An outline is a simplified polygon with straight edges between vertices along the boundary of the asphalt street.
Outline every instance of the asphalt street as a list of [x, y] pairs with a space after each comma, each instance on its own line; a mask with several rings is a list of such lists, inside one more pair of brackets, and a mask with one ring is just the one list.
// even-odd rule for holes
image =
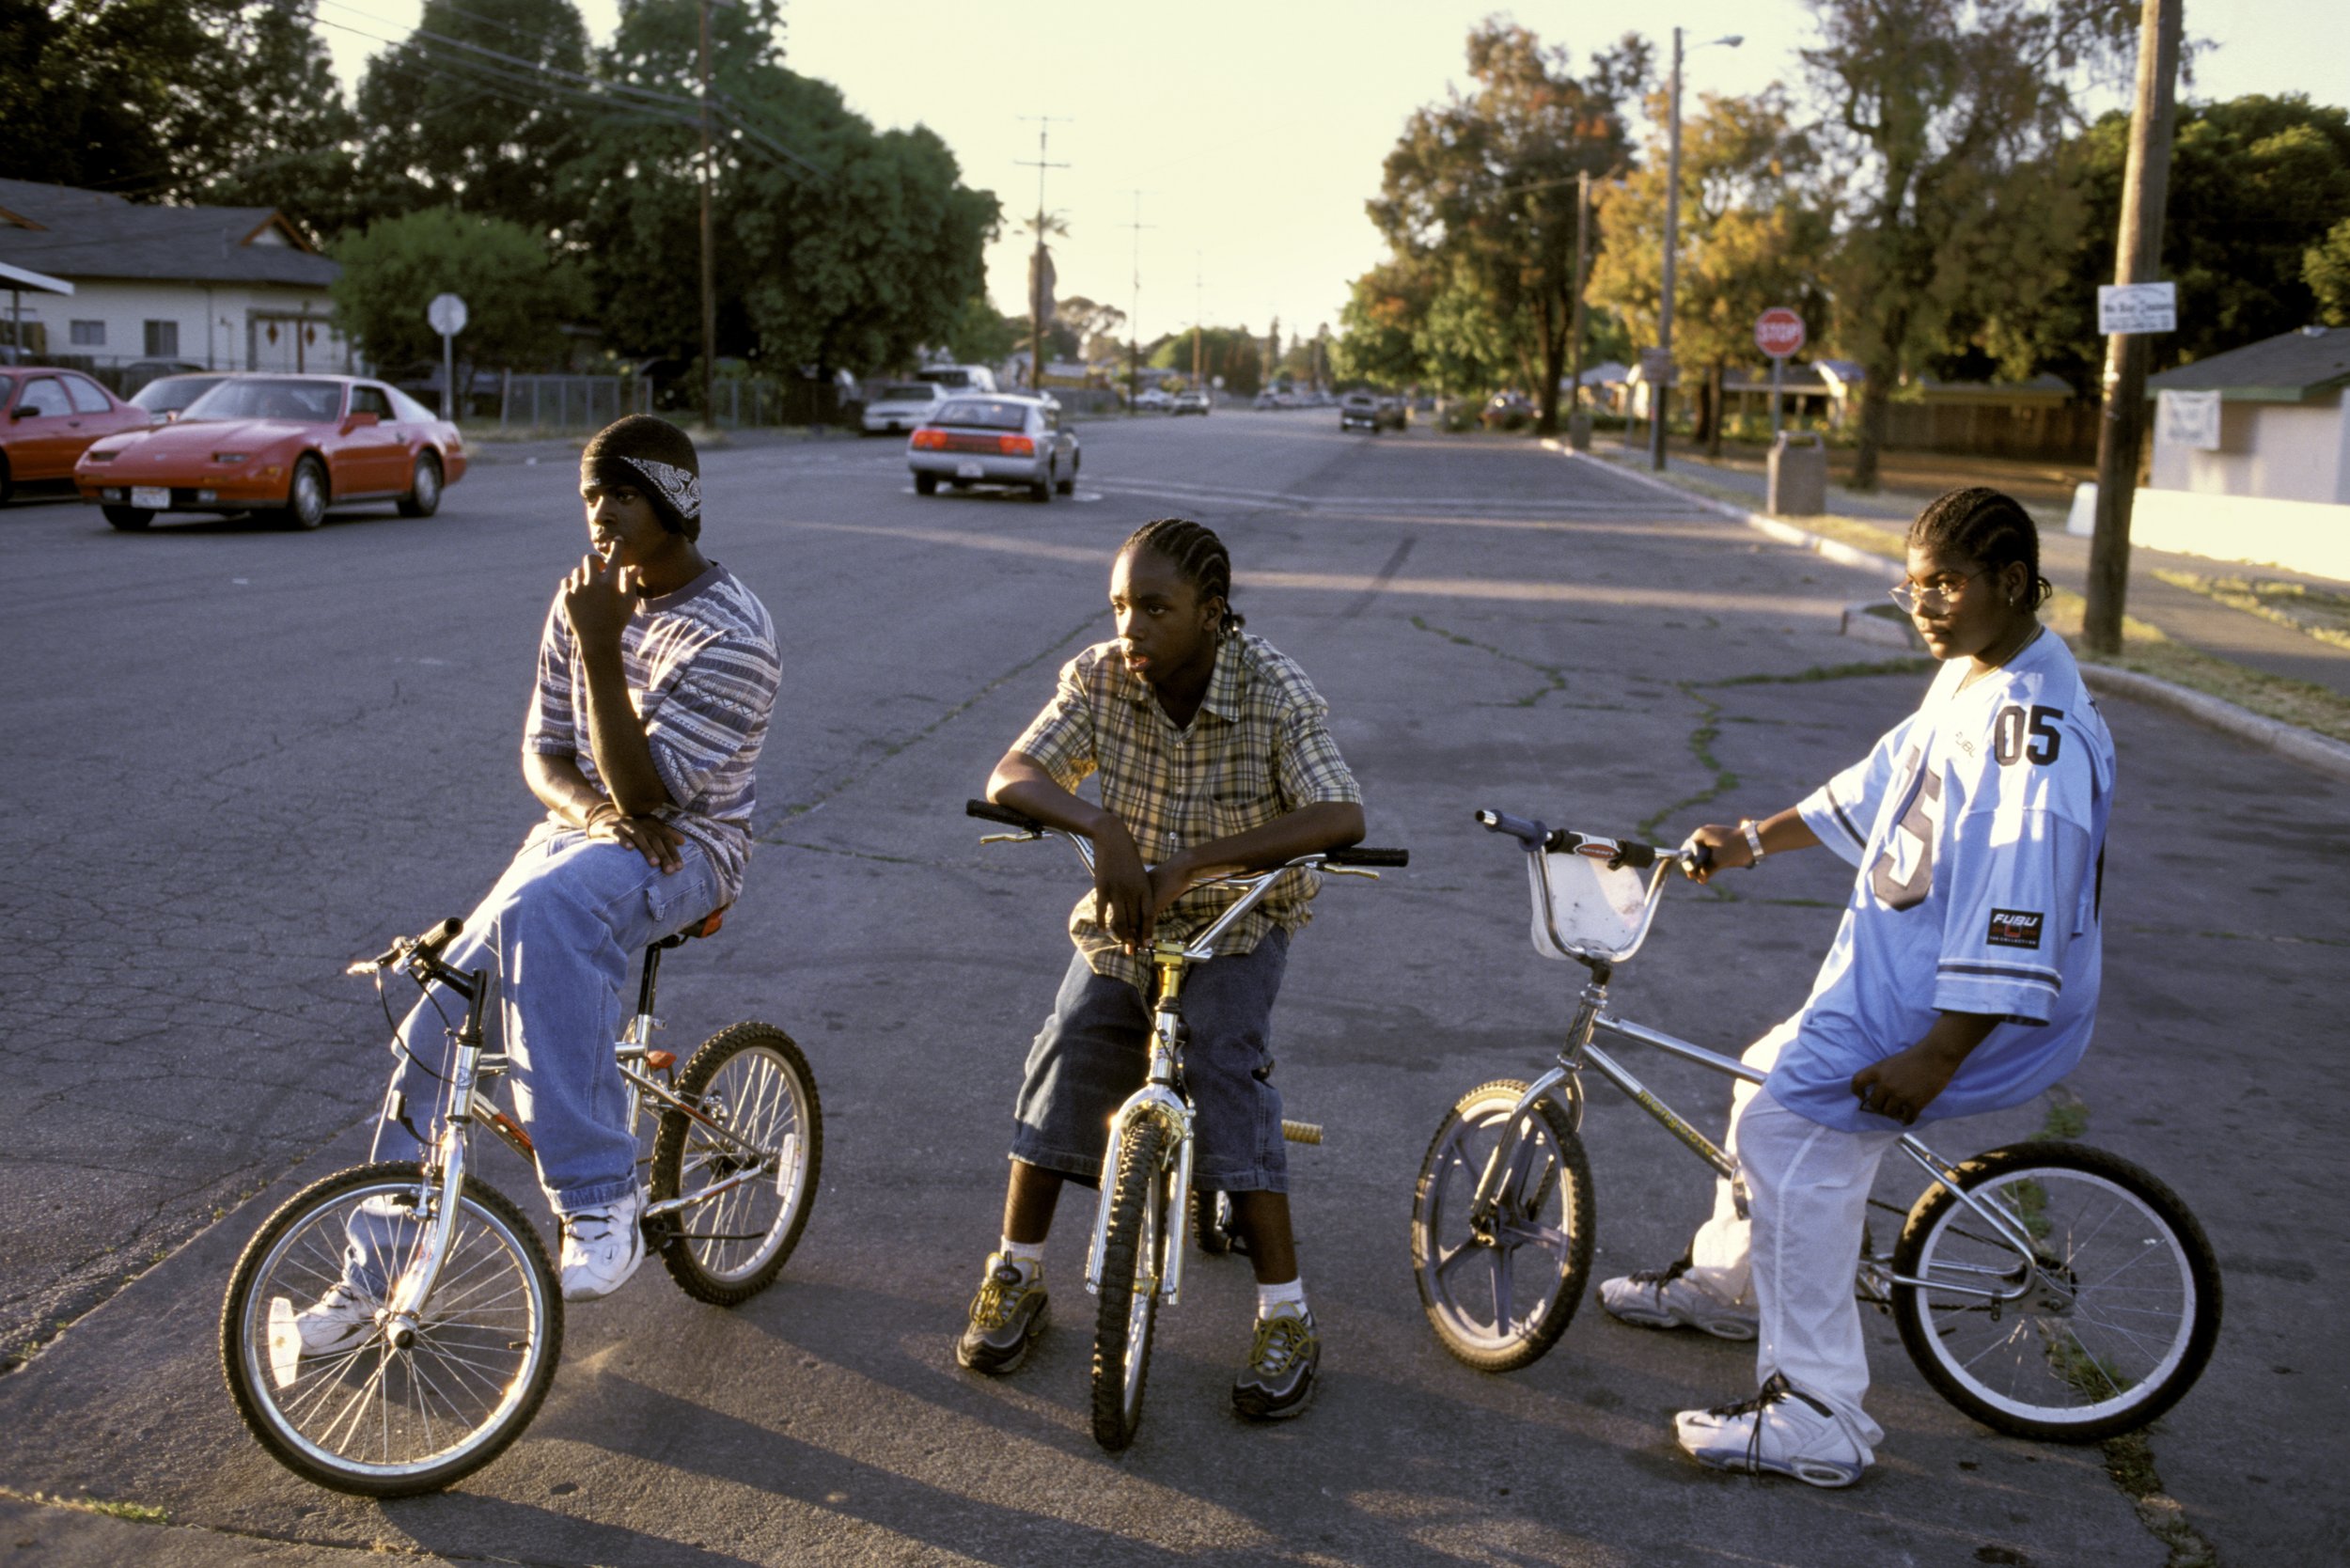
[[[1839, 609], [1884, 584], [1523, 442], [1341, 434], [1304, 413], [1089, 425], [1076, 498], [916, 497], [894, 442], [747, 444], [706, 458], [707, 549], [760, 592], [777, 622], [787, 682], [760, 776], [759, 854], [728, 928], [664, 969], [672, 1049], [745, 1016], [782, 1024], [807, 1048], [824, 1100], [824, 1181], [805, 1236], [777, 1286], [732, 1312], [688, 1302], [657, 1266], [570, 1321], [555, 1393], [518, 1446], [447, 1495], [381, 1505], [314, 1490], [274, 1465], [238, 1427], [212, 1350], [219, 1300], [238, 1247], [298, 1183], [360, 1157], [388, 1060], [372, 993], [340, 964], [472, 902], [536, 816], [515, 760], [537, 635], [556, 581], [585, 549], [565, 448], [494, 448], [430, 521], [356, 510], [311, 535], [211, 522], [122, 536], [70, 503], [0, 511], [0, 555], [15, 586], [0, 677], [8, 749], [0, 875], [9, 1094], [0, 1098], [0, 1332], [19, 1367], [0, 1376], [0, 1563], [507, 1560], [543, 1564], [1019, 1563], [2159, 1564], [2180, 1560], [2140, 1516], [2179, 1519], [2230, 1565], [2337, 1560], [2350, 1333], [2329, 1309], [2350, 1270], [2336, 1161], [2349, 1101], [2331, 1047], [2350, 963], [2350, 788], [2133, 702], [2105, 700], [2123, 770], [2107, 872], [2106, 991], [2097, 1042], [2064, 1092], [2087, 1109], [2087, 1137], [2161, 1172], [2205, 1222], [2227, 1272], [2227, 1325], [2210, 1371], [2148, 1445], [2170, 1506], [2136, 1506], [2097, 1450], [2002, 1438], [1945, 1405], [1872, 1319], [1880, 1466], [1843, 1494], [1701, 1472], [1673, 1448], [1670, 1412], [1750, 1390], [1751, 1351], [1618, 1325], [1588, 1302], [1557, 1349], [1530, 1370], [1492, 1378], [1446, 1356], [1422, 1318], [1406, 1254], [1412, 1177], [1445, 1107], [1472, 1086], [1545, 1067], [1577, 972], [1530, 951], [1521, 857], [1469, 818], [1489, 805], [1597, 832], [1665, 836], [1790, 804], [1909, 710], [1927, 674], [1836, 635]], [[1371, 841], [1412, 850], [1408, 871], [1328, 886], [1292, 951], [1275, 1042], [1290, 1111], [1330, 1129], [1291, 1161], [1305, 1278], [1325, 1337], [1324, 1388], [1306, 1418], [1266, 1430], [1235, 1421], [1225, 1391], [1248, 1341], [1246, 1262], [1202, 1259], [1161, 1326], [1141, 1439], [1113, 1459], [1088, 1434], [1084, 1206], [1069, 1204], [1049, 1252], [1059, 1324], [1020, 1374], [992, 1383], [958, 1372], [951, 1346], [997, 1222], [1011, 1091], [1063, 964], [1079, 868], [1058, 846], [980, 846], [961, 809], [1078, 647], [1106, 635], [1109, 557], [1137, 522], [1172, 511], [1217, 527], [1239, 566], [1235, 608], [1313, 674], [1367, 795]], [[1674, 896], [1615, 994], [1625, 1014], [1733, 1047], [1796, 1006], [1835, 926], [1842, 867], [1819, 854]], [[1589, 1119], [1603, 1275], [1669, 1261], [1707, 1202], [1707, 1173], [1635, 1109], [1597, 1088]], [[1668, 1100], [1715, 1121], [1728, 1096], [1697, 1068], [1633, 1064]], [[1935, 1136], [1952, 1155], [2034, 1132], [2039, 1105]], [[35, 1494], [161, 1510], [162, 1527], [35, 1503]], [[481, 1173], [534, 1206], [528, 1172], [492, 1150]]]

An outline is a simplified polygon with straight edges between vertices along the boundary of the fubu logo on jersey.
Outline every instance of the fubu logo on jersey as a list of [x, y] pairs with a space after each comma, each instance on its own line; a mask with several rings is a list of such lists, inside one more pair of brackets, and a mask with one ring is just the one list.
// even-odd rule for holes
[[1995, 909], [1990, 916], [1985, 940], [1987, 945], [2037, 949], [2040, 946], [2044, 917], [2041, 912]]

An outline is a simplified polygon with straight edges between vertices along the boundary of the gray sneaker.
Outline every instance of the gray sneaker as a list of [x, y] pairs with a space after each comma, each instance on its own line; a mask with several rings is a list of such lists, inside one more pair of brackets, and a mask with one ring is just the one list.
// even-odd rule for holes
[[1049, 1305], [1042, 1263], [1019, 1260], [1000, 1252], [988, 1257], [985, 1277], [970, 1304], [968, 1324], [957, 1346], [957, 1362], [965, 1369], [990, 1375], [1008, 1374], [1021, 1366], [1048, 1322]]
[[1257, 1321], [1249, 1360], [1234, 1383], [1231, 1401], [1237, 1414], [1251, 1420], [1285, 1419], [1302, 1414], [1311, 1401], [1317, 1379], [1321, 1341], [1310, 1311], [1300, 1314], [1279, 1313]]
[[1689, 1326], [1726, 1340], [1745, 1342], [1756, 1339], [1759, 1316], [1751, 1305], [1724, 1300], [1685, 1276], [1690, 1262], [1685, 1256], [1667, 1269], [1639, 1271], [1605, 1281], [1598, 1289], [1602, 1305], [1608, 1313], [1625, 1322], [1655, 1329]]

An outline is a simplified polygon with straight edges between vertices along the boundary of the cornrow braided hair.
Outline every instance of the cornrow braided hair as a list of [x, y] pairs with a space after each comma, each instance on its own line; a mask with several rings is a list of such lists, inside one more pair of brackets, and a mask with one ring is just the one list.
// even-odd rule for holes
[[1230, 609], [1230, 563], [1228, 550], [1215, 533], [1201, 524], [1185, 519], [1167, 517], [1147, 522], [1128, 537], [1120, 554], [1146, 548], [1171, 563], [1185, 581], [1192, 585], [1203, 602], [1210, 597], [1222, 598], [1227, 605], [1218, 629], [1227, 635], [1244, 627], [1246, 619]]
[[1977, 486], [1949, 491], [1927, 505], [1906, 531], [1907, 546], [1975, 561], [1994, 572], [2013, 561], [2027, 567], [2033, 608], [2044, 604], [2054, 589], [2040, 570], [2038, 531], [2030, 516], [2015, 499], [1992, 488]]

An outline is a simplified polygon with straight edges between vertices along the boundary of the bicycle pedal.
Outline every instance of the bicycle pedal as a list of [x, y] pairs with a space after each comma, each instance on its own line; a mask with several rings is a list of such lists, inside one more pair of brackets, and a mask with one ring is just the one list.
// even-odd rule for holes
[[1282, 1133], [1285, 1139], [1296, 1143], [1318, 1146], [1324, 1142], [1324, 1128], [1318, 1124], [1284, 1119], [1282, 1125]]

